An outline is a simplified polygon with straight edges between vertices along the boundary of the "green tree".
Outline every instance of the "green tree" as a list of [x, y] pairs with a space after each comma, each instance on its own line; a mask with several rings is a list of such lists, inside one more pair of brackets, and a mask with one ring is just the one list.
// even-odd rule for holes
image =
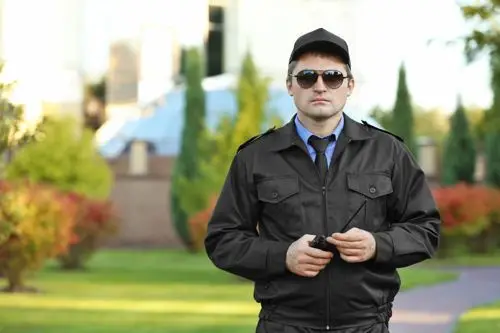
[[234, 156], [239, 146], [245, 141], [261, 132], [265, 126], [279, 126], [283, 122], [276, 115], [265, 108], [269, 98], [269, 79], [260, 74], [253, 60], [250, 52], [247, 52], [243, 60], [241, 68], [236, 92], [236, 96], [238, 108], [235, 117], [223, 117], [220, 122], [218, 129], [212, 136], [214, 144], [212, 158], [207, 165], [206, 177], [214, 180], [211, 184], [212, 193], [218, 193], [222, 186], [227, 172]]
[[267, 122], [266, 113], [266, 106], [269, 96], [269, 83], [268, 79], [260, 76], [251, 55], [248, 51], [243, 60], [237, 90], [238, 111], [236, 118], [233, 140], [233, 153], [239, 145], [246, 140], [262, 131], [262, 126]]
[[500, 31], [498, 28], [498, 19], [500, 12], [500, 0], [488, 0], [472, 5], [466, 5], [461, 7], [463, 15], [468, 21], [477, 23], [475, 27], [466, 38], [465, 43], [465, 53], [468, 61], [474, 61], [479, 54], [486, 52], [489, 55], [491, 72], [491, 86], [493, 93], [493, 101], [491, 107], [484, 115], [483, 132], [485, 144], [486, 166], [486, 181], [489, 185], [500, 187], [500, 147], [498, 144], [500, 137]]
[[445, 143], [443, 157], [443, 164], [442, 183], [446, 185], [452, 185], [461, 182], [465, 182], [470, 184], [474, 183], [474, 177], [476, 157], [476, 150], [474, 141], [464, 107], [459, 98], [456, 110], [450, 119], [450, 130]]
[[407, 86], [405, 65], [400, 65], [396, 101], [392, 113], [391, 130], [404, 139], [407, 146], [414, 155], [417, 155], [417, 149], [414, 134], [414, 118], [411, 97]]
[[93, 132], [88, 129], [81, 130], [78, 120], [71, 116], [47, 117], [41, 128], [44, 135], [40, 140], [27, 144], [18, 150], [6, 169], [6, 178], [12, 180], [28, 179], [36, 183], [48, 183], [63, 191], [69, 191], [78, 193], [94, 199], [107, 199], [111, 190], [113, 179], [113, 174], [105, 159], [101, 156], [95, 147]]
[[490, 131], [486, 134], [485, 143], [485, 159], [486, 169], [485, 180], [488, 185], [495, 187], [500, 188], [500, 144], [499, 146], [500, 138], [500, 131], [497, 129]]
[[206, 200], [204, 195], [199, 195], [202, 191], [193, 183], [200, 180], [200, 166], [203, 158], [202, 149], [202, 142], [205, 137], [205, 117], [206, 113], [205, 98], [205, 94], [202, 85], [202, 81], [204, 74], [204, 66], [201, 52], [196, 48], [192, 48], [186, 51], [186, 86], [185, 99], [184, 122], [180, 152], [176, 159], [172, 177], [171, 200], [172, 213], [175, 227], [184, 244], [190, 249], [192, 249], [192, 242], [188, 224], [188, 220], [190, 215], [204, 208], [206, 204]]
[[[9, 96], [12, 93], [15, 83], [11, 82], [0, 82], [0, 165], [0, 170], [2, 170], [5, 162], [7, 162], [11, 159], [15, 149], [35, 140], [36, 140], [40, 132], [38, 126], [28, 126], [24, 118], [24, 109], [22, 105], [15, 105], [10, 101]], [[0, 75], [3, 69], [3, 64], [0, 63]]]
[[476, 22], [475, 26], [469, 34], [465, 38], [464, 49], [466, 57], [470, 61], [474, 60], [478, 55], [484, 51], [493, 52], [498, 52], [500, 49], [500, 31], [498, 28], [498, 19], [500, 12], [500, 0], [485, 0], [472, 5], [471, 4], [463, 5], [460, 8], [465, 19], [470, 22]]
[[378, 106], [375, 106], [371, 111], [369, 115], [375, 120], [383, 127], [390, 132], [391, 128], [392, 119], [392, 115], [391, 111], [385, 110]]

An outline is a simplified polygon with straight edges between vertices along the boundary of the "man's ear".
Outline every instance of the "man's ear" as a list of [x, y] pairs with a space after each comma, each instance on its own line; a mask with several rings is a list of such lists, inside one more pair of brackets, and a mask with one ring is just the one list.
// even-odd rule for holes
[[347, 95], [349, 96], [352, 95], [353, 91], [355, 87], [355, 80], [352, 78], [351, 78], [348, 83], [348, 85], [349, 91]]
[[287, 90], [289, 95], [292, 96], [293, 96], [292, 88], [292, 84], [291, 80], [287, 80], [286, 83]]

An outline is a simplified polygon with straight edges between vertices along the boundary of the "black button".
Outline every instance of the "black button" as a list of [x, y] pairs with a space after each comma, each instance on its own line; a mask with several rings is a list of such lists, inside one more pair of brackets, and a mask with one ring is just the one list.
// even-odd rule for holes
[[373, 187], [373, 186], [369, 188], [369, 192], [372, 194], [376, 193], [376, 191], [377, 191], [375, 187]]
[[277, 198], [278, 197], [278, 193], [277, 192], [273, 192], [272, 195], [273, 198]]

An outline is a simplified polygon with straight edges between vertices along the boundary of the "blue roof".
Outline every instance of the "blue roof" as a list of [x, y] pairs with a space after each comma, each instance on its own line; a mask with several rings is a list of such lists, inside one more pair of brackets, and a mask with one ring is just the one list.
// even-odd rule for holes
[[[168, 156], [174, 156], [178, 154], [181, 141], [181, 136], [184, 123], [184, 90], [175, 90], [166, 94], [164, 104], [156, 108], [151, 116], [125, 122], [111, 139], [99, 145], [98, 149], [104, 157], [113, 158], [125, 153], [130, 143], [136, 140], [145, 141], [151, 144], [153, 150], [157, 155]], [[206, 126], [214, 131], [222, 115], [227, 114], [232, 116], [236, 114], [237, 104], [235, 93], [230, 89], [221, 89], [217, 90], [206, 90]], [[267, 106], [267, 111], [274, 112], [286, 122], [291, 118], [296, 111], [293, 102], [285, 89], [270, 89], [270, 96]], [[355, 120], [360, 121], [359, 117], [360, 113], [353, 110], [346, 110], [347, 114]], [[368, 117], [363, 119], [375, 126], [382, 128], [374, 119]], [[263, 126], [268, 127], [269, 123]]]

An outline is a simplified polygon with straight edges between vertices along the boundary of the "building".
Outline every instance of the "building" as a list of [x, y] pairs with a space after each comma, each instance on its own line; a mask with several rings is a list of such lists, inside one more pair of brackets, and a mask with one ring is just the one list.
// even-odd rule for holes
[[[28, 119], [36, 120], [45, 111], [71, 114], [80, 117], [82, 104], [84, 75], [82, 67], [85, 53], [82, 48], [84, 39], [83, 30], [85, 7], [85, 1], [75, 0], [54, 0], [42, 1], [20, 0], [0, 0], [0, 59], [5, 65], [3, 74], [7, 80], [17, 80], [16, 89], [13, 96], [15, 102], [24, 104]], [[36, 28], [27, 28], [28, 25]]]

